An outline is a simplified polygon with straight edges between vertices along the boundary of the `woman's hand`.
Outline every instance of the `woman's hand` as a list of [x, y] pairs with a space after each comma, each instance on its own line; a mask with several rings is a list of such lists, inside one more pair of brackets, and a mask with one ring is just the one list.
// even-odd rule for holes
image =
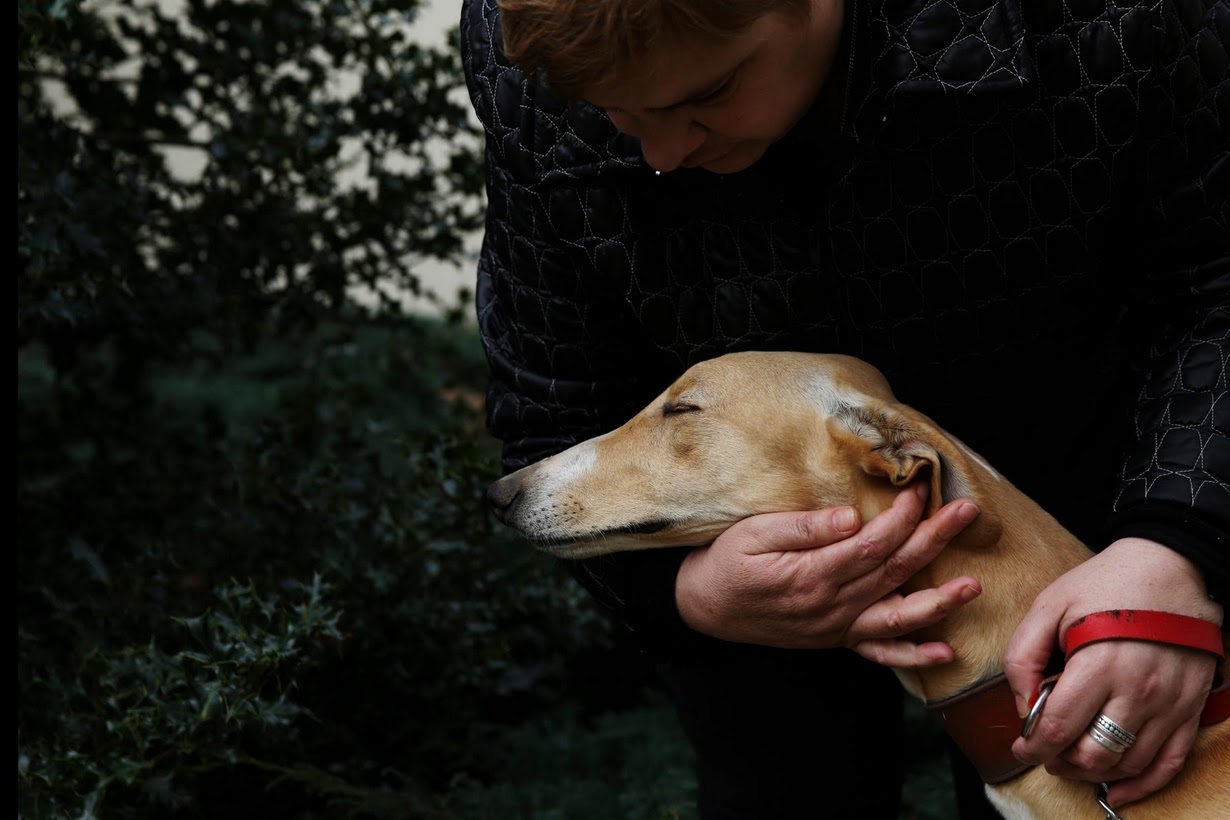
[[939, 641], [917, 644], [899, 637], [938, 621], [982, 592], [978, 582], [968, 577], [954, 579], [938, 587], [902, 596], [892, 592], [927, 564], [979, 513], [970, 500], [955, 500], [921, 523], [927, 489], [919, 485], [900, 493], [893, 506], [860, 528], [858, 512], [848, 507], [797, 513], [771, 513], [748, 518], [731, 527], [709, 546], [695, 550], [685, 558], [676, 583], [676, 599], [684, 621], [697, 631], [725, 640], [789, 648], [820, 648], [847, 646], [873, 661], [896, 667], [923, 667], [952, 661], [952, 649]]
[[[1189, 649], [1136, 640], [1111, 640], [1084, 647], [1069, 660], [1028, 740], [1018, 738], [1012, 750], [1022, 762], [1044, 765], [1054, 775], [1088, 781], [1112, 783], [1107, 800], [1113, 807], [1140, 800], [1163, 787], [1180, 771], [1195, 738], [1200, 713], [1215, 673], [1216, 661], [1212, 656]], [[1038, 598], [1009, 643], [1004, 666], [1022, 715], [1043, 677], [1043, 670], [1070, 623], [1093, 612], [1117, 609], [1149, 609], [1193, 616], [1221, 624], [1222, 608], [1208, 598], [1201, 573], [1184, 557], [1153, 541], [1122, 539], [1052, 583]], [[1118, 755], [1099, 744], [1085, 730], [1100, 712], [1137, 736], [1134, 744]]]

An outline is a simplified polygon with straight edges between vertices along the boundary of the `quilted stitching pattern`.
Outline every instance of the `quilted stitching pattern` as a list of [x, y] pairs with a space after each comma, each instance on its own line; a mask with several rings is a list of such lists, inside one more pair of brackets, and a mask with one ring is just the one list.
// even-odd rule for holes
[[[1092, 538], [1088, 499], [1103, 485], [1112, 528], [1151, 533], [1198, 559], [1224, 582], [1230, 527], [1230, 401], [1226, 391], [1230, 342], [1230, 170], [1226, 134], [1230, 111], [1230, 14], [1225, 3], [1173, 2], [1119, 5], [1091, 0], [1020, 4], [1003, 0], [928, 0], [854, 3], [854, 73], [841, 135], [799, 128], [747, 173], [725, 176], [685, 170], [656, 177], [642, 162], [635, 141], [617, 134], [599, 110], [563, 104], [504, 61], [495, 0], [467, 0], [462, 14], [462, 43], [471, 99], [487, 131], [489, 213], [477, 289], [479, 319], [493, 373], [488, 399], [491, 430], [506, 441], [506, 468], [516, 467], [619, 424], [690, 364], [738, 348], [846, 351], [883, 368], [899, 394], [959, 434], [1070, 525]], [[1127, 445], [1116, 487], [1096, 470]]]

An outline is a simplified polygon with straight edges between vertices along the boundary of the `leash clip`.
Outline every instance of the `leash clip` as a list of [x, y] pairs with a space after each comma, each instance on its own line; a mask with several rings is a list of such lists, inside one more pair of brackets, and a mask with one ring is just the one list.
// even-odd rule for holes
[[1095, 785], [1094, 794], [1099, 805], [1106, 813], [1104, 820], [1124, 820], [1110, 806], [1107, 801], [1108, 788], [1108, 784], [1103, 782]]
[[[1021, 737], [1028, 738], [1037, 720], [1052, 689], [1057, 681], [1053, 679], [1043, 682], [1039, 687], [1039, 693], [1038, 697], [1024, 721], [1021, 731]], [[1117, 814], [1107, 801], [1108, 791], [1108, 784], [1104, 782], [1094, 785], [1094, 796], [1100, 807], [1105, 813], [1104, 820], [1125, 820]]]
[[1041, 714], [1042, 710], [1047, 699], [1056, 682], [1058, 682], [1054, 680], [1042, 682], [1039, 688], [1039, 695], [1025, 719], [1021, 731], [1021, 738], [1028, 738], [1037, 719]]

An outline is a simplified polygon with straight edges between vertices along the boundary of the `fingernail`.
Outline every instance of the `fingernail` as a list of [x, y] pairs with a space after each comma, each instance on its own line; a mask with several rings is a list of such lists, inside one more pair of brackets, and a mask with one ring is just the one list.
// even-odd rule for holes
[[973, 521], [978, 515], [980, 511], [978, 507], [972, 503], [965, 503], [960, 505], [957, 511], [957, 516], [961, 522], [968, 524]]
[[968, 603], [981, 594], [981, 589], [971, 585], [966, 585], [961, 590], [959, 597], [963, 603]]
[[928, 493], [928, 488], [926, 484], [922, 482], [918, 482], [913, 485], [914, 493], [921, 499], [925, 500]]
[[1031, 711], [1041, 695], [1041, 689], [1040, 687], [1023, 699], [1019, 694], [1015, 695], [1019, 716], [1023, 718]]
[[833, 522], [836, 529], [840, 532], [846, 532], [854, 529], [856, 525], [858, 517], [856, 511], [852, 508], [846, 507], [836, 511], [833, 516]]

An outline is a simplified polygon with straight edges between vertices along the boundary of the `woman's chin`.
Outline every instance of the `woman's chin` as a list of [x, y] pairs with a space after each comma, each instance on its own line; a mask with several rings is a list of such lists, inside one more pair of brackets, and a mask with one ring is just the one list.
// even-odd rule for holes
[[714, 158], [697, 163], [692, 167], [698, 167], [710, 172], [720, 174], [728, 174], [743, 171], [755, 164], [764, 154], [769, 145], [756, 143], [745, 143], [736, 146], [730, 150]]

